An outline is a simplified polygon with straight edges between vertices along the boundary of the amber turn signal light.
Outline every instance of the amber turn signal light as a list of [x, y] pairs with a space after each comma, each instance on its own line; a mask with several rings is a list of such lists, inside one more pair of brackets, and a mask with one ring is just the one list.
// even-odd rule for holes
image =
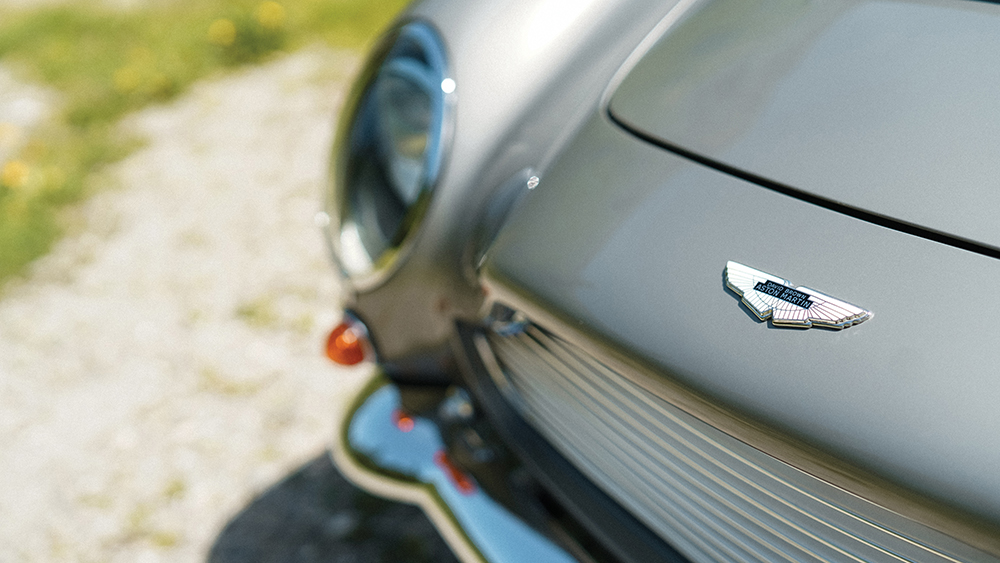
[[366, 337], [364, 329], [354, 323], [344, 321], [335, 327], [331, 332], [327, 340], [325, 352], [328, 358], [338, 364], [346, 366], [355, 365], [365, 360]]
[[415, 421], [412, 416], [409, 415], [398, 409], [396, 409], [392, 415], [395, 426], [402, 432], [407, 433], [413, 430], [415, 426]]

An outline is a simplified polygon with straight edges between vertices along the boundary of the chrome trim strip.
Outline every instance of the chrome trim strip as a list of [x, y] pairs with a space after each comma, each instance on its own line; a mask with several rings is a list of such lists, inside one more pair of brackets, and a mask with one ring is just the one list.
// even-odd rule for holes
[[[527, 406], [524, 415], [562, 451], [668, 541], [675, 541], [679, 532], [690, 545], [686, 553], [695, 560], [774, 561], [941, 561], [955, 563], [960, 559], [909, 538], [877, 522], [894, 519], [876, 506], [856, 507], [851, 495], [813, 478], [792, 482], [796, 470], [717, 432], [631, 384], [578, 351], [551, 338], [535, 328], [520, 336], [491, 338], [498, 358], [510, 368], [508, 376]], [[962, 546], [948, 546], [962, 552]]]
[[561, 547], [529, 526], [478, 487], [463, 491], [450, 481], [446, 470], [441, 467], [434, 453], [445, 451], [440, 428], [433, 420], [413, 415], [411, 430], [401, 430], [392, 423], [393, 413], [402, 409], [398, 390], [377, 373], [365, 387], [355, 392], [354, 405], [340, 423], [330, 454], [337, 468], [354, 484], [374, 494], [419, 506], [428, 516], [459, 559], [465, 563], [519, 563], [523, 561], [548, 561], [554, 563], [575, 563], [575, 559]]
[[[419, 19], [403, 19], [382, 35], [366, 59], [338, 116], [337, 129], [328, 166], [329, 170], [323, 211], [327, 217], [322, 227], [331, 257], [343, 279], [357, 292], [371, 291], [385, 283], [402, 265], [412, 252], [436, 190], [440, 184], [450, 156], [454, 133], [455, 109], [457, 102], [456, 86], [447, 48], [441, 35], [432, 23]], [[441, 69], [441, 96], [435, 109], [440, 112], [440, 126], [438, 144], [427, 158], [428, 171], [420, 186], [417, 199], [410, 206], [403, 221], [409, 224], [400, 241], [377, 257], [369, 257], [361, 242], [355, 220], [346, 215], [340, 205], [348, 205], [342, 175], [346, 166], [346, 150], [359, 108], [388, 56], [402, 38], [419, 43], [425, 48], [425, 52]], [[360, 270], [347, 262], [366, 261], [370, 263]]]
[[[674, 436], [679, 445], [686, 446], [691, 453], [686, 453], [675, 446], [668, 444], [648, 428], [652, 426], [657, 428], [661, 434], [670, 431], [659, 424], [646, 412], [643, 420], [628, 419], [627, 423], [643, 432], [644, 436], [690, 469], [699, 472], [705, 477], [741, 500], [798, 532], [844, 556], [850, 555], [780, 515], [776, 511], [768, 509], [761, 503], [698, 466], [699, 462], [693, 458], [692, 454], [702, 458], [702, 461], [715, 465], [730, 477], [739, 481], [758, 492], [773, 499], [787, 508], [798, 512], [804, 516], [821, 524], [828, 524], [797, 508], [719, 462], [718, 458], [683, 436]], [[731, 522], [734, 526], [743, 528], [744, 533], [759, 534], [766, 532], [756, 520], [756, 516], [723, 498], [700, 482], [683, 474], [684, 470], [679, 463], [666, 458], [662, 453], [654, 452], [650, 456], [657, 457], [656, 461], [661, 465], [672, 469], [674, 473], [681, 474], [687, 485], [698, 489], [707, 496], [724, 503], [738, 515], [748, 520], [757, 530], [751, 531], [735, 522]], [[624, 391], [612, 388], [607, 382], [602, 382], [596, 379], [591, 379], [586, 383], [602, 387], [597, 391], [603, 391], [616, 398], [619, 404], [627, 403], [629, 399], [621, 395]], [[563, 348], [564, 353], [560, 354], [553, 348], [562, 346], [535, 330], [532, 336], [540, 342], [546, 340], [545, 345], [564, 361], [569, 350]], [[752, 535], [753, 540], [762, 543], [762, 547], [772, 550], [771, 556], [780, 557], [790, 561], [794, 560], [775, 550], [772, 546], [764, 545], [760, 535]], [[672, 421], [680, 427], [693, 433], [699, 432], [675, 416], [671, 416]], [[624, 411], [625, 407], [608, 405], [604, 408], [614, 408], [623, 419], [632, 416]], [[794, 541], [791, 536], [777, 533], [778, 538], [789, 543]], [[582, 363], [575, 367], [583, 372], [587, 369]], [[542, 348], [536, 344], [535, 349]], [[644, 399], [637, 394], [636, 398]], [[860, 562], [859, 558], [851, 558]], [[739, 460], [748, 463], [745, 459]]]

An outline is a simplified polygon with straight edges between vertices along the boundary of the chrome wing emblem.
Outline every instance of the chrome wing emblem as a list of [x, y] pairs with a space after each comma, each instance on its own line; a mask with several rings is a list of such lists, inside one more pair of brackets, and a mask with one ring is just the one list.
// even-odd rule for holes
[[820, 326], [841, 329], [857, 324], [869, 319], [873, 316], [872, 312], [805, 287], [794, 287], [791, 282], [735, 262], [729, 261], [724, 272], [725, 282], [727, 286], [742, 297], [742, 301], [761, 321], [771, 317], [773, 325], [806, 328]]

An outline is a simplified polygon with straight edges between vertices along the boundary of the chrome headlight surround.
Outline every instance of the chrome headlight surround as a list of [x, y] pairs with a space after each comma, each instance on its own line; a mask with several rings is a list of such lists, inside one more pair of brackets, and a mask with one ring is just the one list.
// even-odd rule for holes
[[343, 273], [357, 290], [378, 286], [401, 263], [428, 208], [432, 193], [438, 182], [451, 137], [455, 82], [450, 76], [443, 44], [437, 32], [428, 24], [417, 21], [402, 25], [383, 37], [362, 72], [344, 110], [332, 161], [331, 182], [327, 192], [328, 238], [335, 258]]

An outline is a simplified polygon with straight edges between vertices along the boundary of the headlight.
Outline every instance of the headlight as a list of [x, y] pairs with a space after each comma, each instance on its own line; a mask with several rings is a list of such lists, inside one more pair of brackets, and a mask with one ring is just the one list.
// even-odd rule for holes
[[441, 169], [450, 124], [449, 105], [456, 85], [448, 74], [443, 46], [437, 34], [429, 25], [417, 22], [405, 25], [391, 33], [383, 40], [363, 72], [345, 112], [333, 160], [333, 172], [327, 207], [330, 218], [330, 242], [340, 266], [356, 286], [374, 285], [384, 278], [398, 261], [426, 210]]

